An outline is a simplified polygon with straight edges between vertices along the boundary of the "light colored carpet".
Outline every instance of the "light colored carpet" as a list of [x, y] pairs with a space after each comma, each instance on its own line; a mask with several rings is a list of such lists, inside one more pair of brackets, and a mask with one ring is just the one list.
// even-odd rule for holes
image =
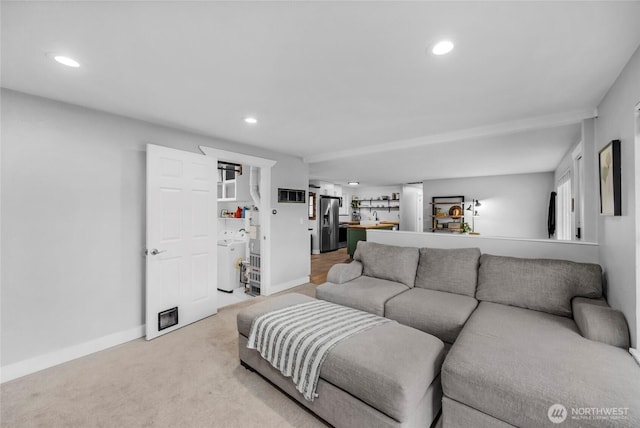
[[[258, 298], [221, 309], [218, 314], [148, 342], [140, 339], [97, 353], [6, 383], [1, 386], [1, 427], [324, 427], [325, 425], [258, 375], [243, 368], [239, 363], [237, 345], [236, 314], [242, 308], [269, 297]], [[315, 296], [315, 287], [309, 283], [289, 291]]]

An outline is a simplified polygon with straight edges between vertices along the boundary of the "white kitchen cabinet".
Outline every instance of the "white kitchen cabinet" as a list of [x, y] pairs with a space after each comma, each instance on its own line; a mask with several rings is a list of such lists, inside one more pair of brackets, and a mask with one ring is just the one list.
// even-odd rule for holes
[[249, 182], [249, 168], [243, 168], [243, 174], [239, 174], [234, 171], [222, 170], [218, 170], [218, 201], [250, 201]]

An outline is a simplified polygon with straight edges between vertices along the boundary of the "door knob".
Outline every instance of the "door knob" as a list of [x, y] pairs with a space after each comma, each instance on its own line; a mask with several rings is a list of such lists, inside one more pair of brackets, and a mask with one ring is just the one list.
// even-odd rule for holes
[[155, 255], [157, 255], [161, 253], [166, 252], [166, 250], [158, 250], [154, 248], [150, 251], [148, 251], [148, 254]]

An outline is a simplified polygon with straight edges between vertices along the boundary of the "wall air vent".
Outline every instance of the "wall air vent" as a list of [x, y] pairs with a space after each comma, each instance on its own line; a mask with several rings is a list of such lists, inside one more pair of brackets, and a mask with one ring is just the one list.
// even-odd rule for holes
[[158, 331], [171, 327], [178, 324], [178, 307], [175, 307], [158, 313]]
[[287, 189], [279, 188], [278, 191], [278, 203], [305, 203], [306, 195], [306, 190]]

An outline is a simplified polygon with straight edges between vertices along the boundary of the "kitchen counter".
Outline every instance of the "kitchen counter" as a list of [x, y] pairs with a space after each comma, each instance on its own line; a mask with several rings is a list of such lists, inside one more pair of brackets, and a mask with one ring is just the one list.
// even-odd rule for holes
[[[394, 223], [390, 222], [382, 222], [378, 224], [363, 225], [359, 224], [349, 225], [348, 228], [350, 229], [354, 228], [361, 229], [388, 229], [392, 227]], [[400, 223], [395, 223], [398, 224]]]
[[397, 221], [380, 221], [380, 224], [385, 224], [398, 225], [401, 223]]
[[395, 226], [392, 224], [387, 224], [382, 223], [378, 224], [364, 225], [357, 224], [347, 226], [347, 246], [350, 257], [353, 257], [356, 247], [358, 241], [366, 241], [366, 236], [367, 230], [375, 229], [378, 230], [383, 229], [390, 230]]

